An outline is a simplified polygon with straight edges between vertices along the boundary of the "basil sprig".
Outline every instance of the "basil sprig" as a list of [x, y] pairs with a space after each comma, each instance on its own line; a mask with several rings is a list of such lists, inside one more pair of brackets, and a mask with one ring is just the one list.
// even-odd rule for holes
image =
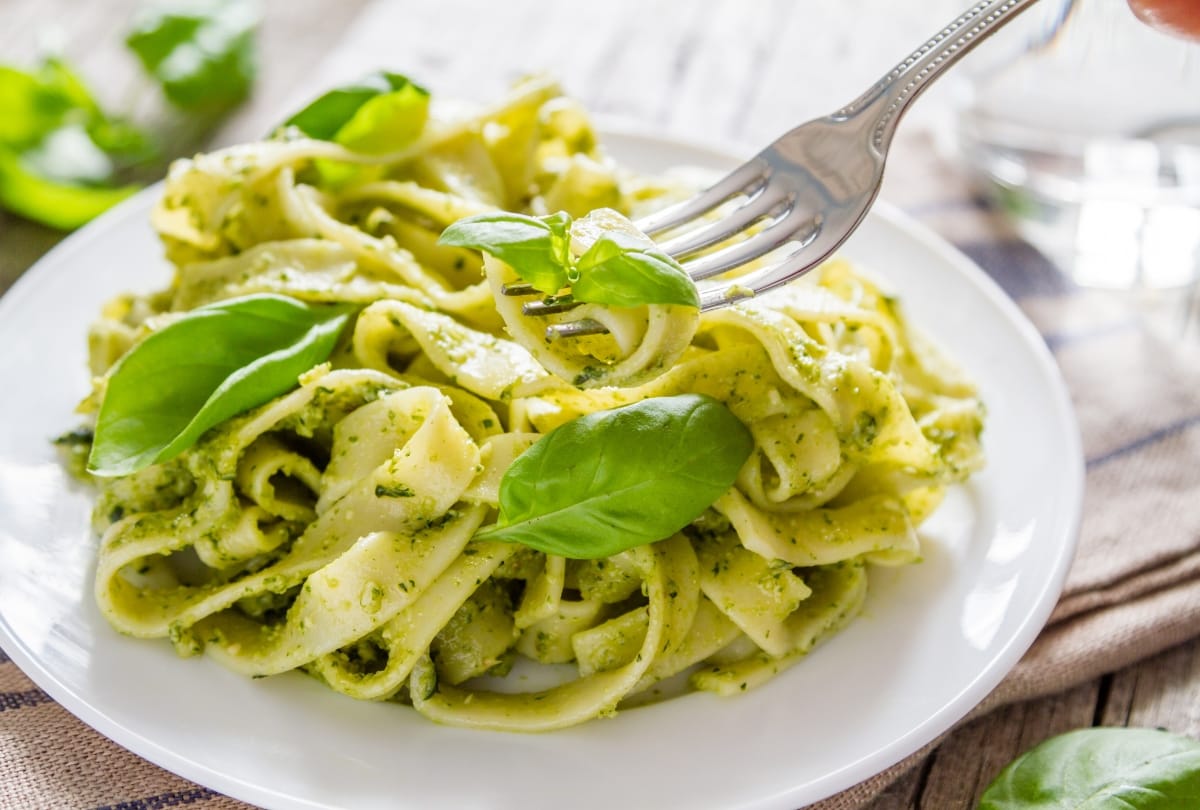
[[1118, 807], [1142, 810], [1172, 810], [1200, 805], [1200, 742], [1167, 732], [1150, 729], [1108, 727], [1083, 729], [1051, 738], [1015, 760], [1002, 771], [982, 795], [978, 810], [1071, 810], [1084, 807]]
[[633, 243], [621, 234], [613, 234], [599, 238], [579, 259], [577, 264], [578, 278], [572, 285], [571, 294], [576, 300], [622, 307], [631, 307], [649, 303], [700, 306], [696, 287], [681, 266], [667, 254]]
[[379, 70], [357, 81], [326, 92], [284, 122], [284, 127], [295, 127], [311, 138], [336, 142], [354, 151], [371, 154], [384, 153], [405, 147], [417, 139], [423, 130], [428, 117], [429, 92], [402, 75]]
[[667, 538], [690, 523], [732, 486], [754, 443], [749, 430], [722, 403], [705, 395], [687, 394], [643, 400], [628, 406], [586, 415], [558, 427], [516, 458], [502, 478], [499, 494], [500, 515], [497, 524], [476, 535], [481, 539], [519, 543], [544, 552], [575, 559], [599, 558]]
[[99, 476], [122, 476], [169, 459], [191, 446], [206, 430], [235, 415], [262, 404], [294, 388], [300, 375], [327, 359], [353, 310], [349, 305], [312, 305], [280, 295], [262, 294], [232, 299], [197, 308], [146, 337], [122, 358], [111, 373], [97, 419], [95, 438], [88, 462], [88, 471]]
[[548, 294], [556, 294], [569, 284], [568, 269], [570, 265], [569, 234], [570, 216], [564, 212], [542, 217], [536, 217], [515, 213], [500, 212], [465, 218], [452, 224], [444, 230], [438, 244], [474, 249], [486, 252], [516, 269], [522, 279], [541, 292]]
[[557, 294], [569, 287], [572, 300], [619, 307], [631, 307], [650, 304], [699, 307], [699, 297], [695, 285], [677, 261], [647, 243], [616, 231], [602, 235], [576, 260], [569, 250], [570, 215], [561, 212], [542, 218], [504, 211], [465, 218], [454, 223], [443, 232], [438, 244], [481, 250], [510, 265], [522, 279], [544, 294]]

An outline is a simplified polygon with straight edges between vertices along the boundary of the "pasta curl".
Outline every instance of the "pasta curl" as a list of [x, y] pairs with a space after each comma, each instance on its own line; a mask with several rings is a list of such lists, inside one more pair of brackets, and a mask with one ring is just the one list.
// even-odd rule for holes
[[[732, 695], [758, 685], [802, 658], [861, 611], [874, 566], [910, 564], [921, 559], [920, 527], [948, 489], [981, 468], [984, 409], [970, 380], [908, 323], [897, 299], [865, 271], [837, 258], [777, 292], [706, 315], [680, 305], [588, 306], [570, 315], [601, 321], [609, 334], [550, 343], [501, 286], [519, 280], [512, 267], [467, 249], [437, 244], [442, 230], [461, 217], [500, 210], [580, 216], [606, 205], [632, 218], [687, 195], [690, 185], [626, 172], [605, 154], [584, 112], [551, 82], [535, 78], [490, 107], [434, 109], [417, 141], [389, 154], [365, 154], [293, 133], [177, 163], [153, 219], [176, 270], [169, 288], [153, 295], [122, 297], [103, 310], [91, 336], [95, 388], [82, 410], [97, 409], [114, 365], [156, 331], [195, 308], [259, 293], [348, 307], [354, 313], [327, 361], [304, 373], [291, 390], [213, 427], [179, 455], [128, 475], [98, 479], [96, 601], [111, 626], [130, 636], [169, 639], [181, 655], [206, 654], [234, 671], [259, 678], [300, 669], [350, 698], [406, 704], [433, 721], [472, 728], [530, 732], [563, 728], [649, 700], [655, 684], [678, 675], [693, 688]], [[578, 417], [652, 398], [689, 393], [713, 397], [748, 428], [754, 447], [732, 486], [693, 522], [671, 536], [600, 559], [568, 559], [477, 535], [497, 523], [505, 471], [539, 438]], [[550, 678], [533, 691], [514, 691], [513, 668]]]

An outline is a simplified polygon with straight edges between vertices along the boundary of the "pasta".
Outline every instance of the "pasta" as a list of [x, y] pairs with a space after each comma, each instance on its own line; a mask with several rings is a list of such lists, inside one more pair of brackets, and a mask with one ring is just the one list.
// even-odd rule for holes
[[[468, 110], [434, 107], [415, 142], [383, 155], [290, 133], [177, 163], [153, 219], [176, 271], [170, 287], [149, 296], [123, 296], [106, 307], [89, 335], [95, 390], [81, 408], [91, 414], [101, 408], [122, 358], [189, 311], [251, 295], [285, 296], [310, 305], [345, 303], [354, 314], [326, 361], [307, 369], [288, 390], [205, 430], [191, 448], [125, 475], [96, 477], [99, 548], [95, 592], [102, 614], [122, 634], [169, 639], [181, 656], [203, 654], [253, 678], [301, 670], [352, 698], [403, 703], [438, 723], [514, 731], [546, 731], [611, 714], [666, 679], [686, 673], [691, 687], [729, 695], [752, 688], [798, 660], [860, 611], [873, 566], [915, 563], [922, 553], [916, 528], [936, 507], [945, 489], [980, 468], [983, 409], [972, 384], [906, 322], [895, 298], [859, 269], [839, 259], [776, 293], [703, 316], [676, 304], [621, 309], [590, 303], [582, 314], [604, 321], [611, 334], [546, 345], [498, 288], [517, 279], [514, 268], [478, 253], [436, 243], [443, 228], [464, 217], [500, 210], [581, 216], [603, 207], [635, 217], [689, 193], [684, 183], [626, 173], [604, 155], [583, 111], [548, 80], [523, 81], [495, 105]], [[722, 404], [748, 429], [754, 445], [733, 486], [678, 533], [601, 558], [569, 559], [479, 533], [496, 522], [506, 470], [542, 436], [589, 413], [680, 394], [702, 394]], [[518, 661], [552, 670], [561, 683], [530, 694], [495, 685]]]

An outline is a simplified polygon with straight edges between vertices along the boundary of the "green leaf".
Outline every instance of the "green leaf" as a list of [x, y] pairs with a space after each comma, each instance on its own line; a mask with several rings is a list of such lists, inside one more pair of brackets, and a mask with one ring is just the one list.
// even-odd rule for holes
[[137, 186], [108, 187], [79, 185], [45, 178], [26, 166], [21, 157], [10, 150], [0, 147], [0, 206], [21, 216], [60, 229], [69, 230], [80, 226], [137, 191]]
[[732, 486], [754, 443], [749, 430], [719, 401], [697, 393], [650, 399], [620, 408], [586, 415], [565, 424], [543, 437], [512, 463], [500, 483], [500, 517], [497, 525], [476, 535], [480, 539], [520, 543], [544, 552], [576, 559], [599, 558], [667, 538], [690, 523]]
[[697, 288], [679, 263], [665, 253], [621, 238], [615, 235], [601, 237], [578, 259], [577, 267], [579, 278], [572, 285], [571, 294], [576, 301], [622, 307], [652, 304], [699, 307], [700, 303]]
[[0, 66], [0, 206], [27, 218], [61, 229], [76, 228], [137, 190], [134, 186], [114, 182], [118, 171], [153, 156], [155, 150], [146, 136], [125, 121], [107, 116], [76, 74], [60, 60], [50, 59], [31, 72]]
[[553, 296], [569, 286], [572, 299], [581, 302], [623, 307], [657, 304], [700, 307], [699, 295], [695, 285], [677, 261], [659, 250], [626, 219], [614, 211], [597, 211], [574, 223], [592, 244], [576, 261], [571, 254], [572, 218], [564, 211], [544, 218], [505, 212], [473, 216], [454, 223], [442, 233], [439, 244], [482, 250], [510, 265], [519, 277], [539, 291]]
[[153, 78], [160, 83], [168, 100], [179, 107], [194, 110], [224, 110], [242, 101], [249, 95], [257, 70], [255, 55], [255, 34], [260, 18], [258, 4], [249, 0], [162, 0], [143, 9], [135, 19], [125, 42]]
[[87, 132], [94, 144], [108, 155], [117, 171], [132, 166], [144, 166], [158, 160], [163, 155], [155, 138], [135, 125], [123, 119], [100, 115], [87, 124]]
[[570, 269], [568, 231], [571, 221], [569, 215], [561, 212], [543, 217], [536, 217], [515, 213], [500, 212], [470, 217], [457, 221], [445, 229], [438, 241], [442, 245], [469, 248], [486, 252], [510, 265], [522, 279], [543, 293], [555, 294], [568, 285]]
[[[111, 159], [115, 168], [144, 162], [157, 157], [159, 150], [149, 135], [123, 118], [112, 116], [104, 111], [79, 76], [61, 59], [52, 58], [46, 60], [34, 74], [0, 67], [0, 123], [0, 141], [19, 150], [46, 149], [46, 140], [63, 131], [82, 128], [95, 146]], [[26, 138], [10, 138], [3, 134], [6, 128], [11, 136], [14, 123], [20, 128], [23, 119]]]
[[100, 410], [88, 470], [99, 476], [124, 475], [171, 458], [191, 446], [208, 429], [240, 413], [267, 402], [295, 387], [299, 376], [328, 358], [353, 309], [345, 305], [312, 306], [284, 296], [265, 294], [232, 299], [195, 309], [155, 332], [133, 347], [112, 370]]
[[1171, 810], [1200, 807], [1200, 742], [1163, 731], [1132, 728], [1090, 728], [1063, 734], [1042, 743], [1007, 766], [988, 787], [981, 798], [978, 810], [1099, 810], [1112, 807], [1127, 810]]
[[411, 143], [421, 134], [428, 116], [429, 93], [409, 81], [397, 90], [367, 100], [338, 131], [334, 140], [352, 150], [370, 154], [380, 154], [394, 151]]
[[58, 61], [48, 61], [35, 73], [0, 65], [0, 143], [19, 150], [35, 145], [49, 132], [61, 126], [71, 110], [82, 110], [85, 116], [89, 114], [95, 103], [72, 75]]
[[429, 92], [402, 75], [388, 72], [374, 72], [356, 82], [328, 91], [288, 119], [283, 126], [294, 126], [309, 137], [340, 143], [351, 150], [373, 154], [395, 151], [412, 143], [423, 131], [428, 115]]

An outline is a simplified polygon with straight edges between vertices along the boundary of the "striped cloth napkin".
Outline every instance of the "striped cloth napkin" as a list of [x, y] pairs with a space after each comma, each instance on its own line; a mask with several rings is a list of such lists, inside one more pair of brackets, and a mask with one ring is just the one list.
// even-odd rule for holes
[[[999, 215], [975, 196], [961, 171], [939, 157], [927, 138], [913, 136], [897, 146], [883, 194], [954, 243], [997, 280], [1040, 330], [1061, 366], [1078, 411], [1087, 463], [1087, 482], [1080, 548], [1064, 593], [1045, 631], [1011, 674], [972, 714], [974, 718], [1000, 705], [1055, 693], [1200, 635], [1200, 476], [1196, 463], [1200, 456], [1200, 343], [1195, 333], [1183, 338], [1183, 315], [1169, 312], [1166, 325], [1148, 320], [1129, 296], [1078, 289], [1039, 254], [1012, 234]], [[0, 808], [119, 808], [133, 810], [171, 807], [242, 808], [246, 805], [185, 781], [129, 753], [77, 721], [31, 682], [0, 652]], [[922, 761], [933, 745], [884, 773], [817, 806], [824, 810], [863, 810], [890, 782]]]
[[[1064, 375], [1080, 424], [1087, 470], [1080, 543], [1062, 595], [1041, 636], [1005, 680], [963, 721], [974, 719], [1000, 706], [1062, 692], [1200, 635], [1200, 398], [1200, 288], [1159, 298], [1079, 287], [1037, 251], [1018, 238], [1002, 214], [977, 195], [960, 167], [939, 157], [928, 136], [919, 135], [904, 144], [905, 158], [893, 157], [883, 194], [957, 246], [998, 282], [1040, 331]], [[922, 762], [942, 740], [938, 741], [870, 780], [814, 806], [818, 810], [861, 810], [894, 780]]]

